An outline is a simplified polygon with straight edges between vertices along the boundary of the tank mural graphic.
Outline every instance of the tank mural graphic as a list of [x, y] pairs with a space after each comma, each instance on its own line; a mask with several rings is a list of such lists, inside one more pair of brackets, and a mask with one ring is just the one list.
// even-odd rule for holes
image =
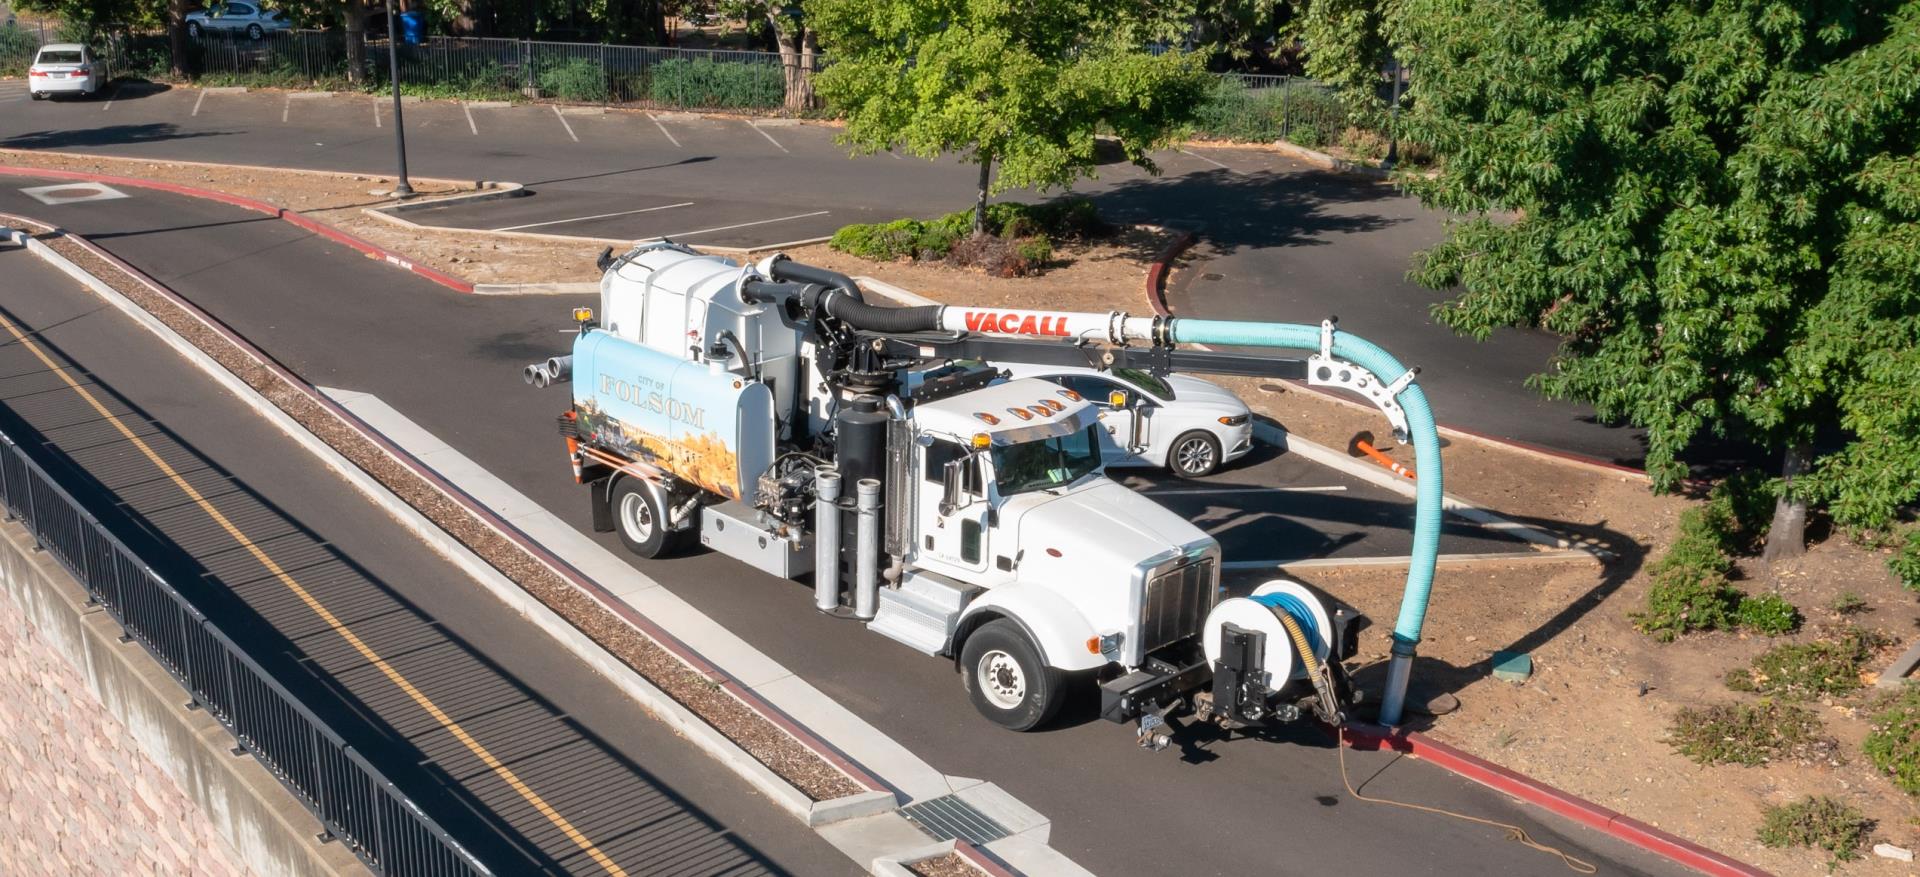
[[690, 362], [595, 331], [582, 334], [574, 346], [573, 384], [579, 433], [590, 445], [652, 464], [708, 491], [733, 500], [749, 501], [755, 474], [770, 464], [773, 452], [771, 391], [764, 385], [701, 363]]

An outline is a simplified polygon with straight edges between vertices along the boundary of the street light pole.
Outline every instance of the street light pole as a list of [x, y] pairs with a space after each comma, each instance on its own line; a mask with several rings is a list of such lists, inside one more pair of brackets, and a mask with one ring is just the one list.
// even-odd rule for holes
[[399, 34], [394, 17], [392, 0], [384, 0], [388, 32], [390, 76], [392, 90], [398, 169], [398, 181], [392, 192], [393, 196], [406, 197], [413, 195], [414, 191], [409, 182], [407, 164], [402, 105], [397, 60], [397, 43]]

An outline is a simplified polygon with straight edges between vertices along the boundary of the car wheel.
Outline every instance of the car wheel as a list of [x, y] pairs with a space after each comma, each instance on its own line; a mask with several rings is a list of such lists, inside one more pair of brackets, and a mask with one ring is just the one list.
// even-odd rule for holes
[[36, 101], [45, 100], [48, 95], [42, 92], [31, 92], [31, 99]]
[[198, 22], [187, 22], [187, 32], [190, 37], [196, 39], [202, 38], [203, 30], [202, 25]]
[[258, 41], [263, 38], [264, 32], [260, 25], [256, 24], [250, 24], [247, 28], [246, 33], [249, 39]]
[[962, 682], [977, 710], [994, 723], [1015, 731], [1027, 731], [1047, 722], [1057, 714], [1065, 700], [1064, 673], [1045, 664], [1037, 648], [1013, 621], [997, 618], [967, 637], [961, 653]]
[[669, 556], [678, 550], [692, 530], [674, 532], [667, 529], [667, 511], [656, 501], [656, 493], [638, 479], [629, 477], [621, 480], [614, 490], [610, 500], [619, 538], [627, 549], [640, 557], [651, 559]]
[[1200, 429], [1182, 434], [1176, 438], [1169, 452], [1167, 465], [1177, 475], [1184, 478], [1200, 478], [1213, 474], [1221, 466], [1222, 455], [1220, 442], [1212, 435]]

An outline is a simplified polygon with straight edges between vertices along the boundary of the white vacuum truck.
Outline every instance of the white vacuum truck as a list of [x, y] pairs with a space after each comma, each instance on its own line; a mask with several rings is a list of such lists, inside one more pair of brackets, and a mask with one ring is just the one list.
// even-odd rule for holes
[[1034, 728], [1057, 714], [1072, 684], [1099, 684], [1104, 718], [1139, 722], [1143, 742], [1157, 749], [1186, 710], [1232, 725], [1299, 716], [1298, 699], [1327, 713], [1346, 689], [1336, 663], [1351, 653], [1356, 615], [1329, 611], [1315, 594], [1294, 582], [1270, 581], [1245, 598], [1222, 599], [1220, 544], [1182, 517], [1104, 476], [1095, 407], [1072, 391], [1039, 379], [1008, 379], [991, 360], [1304, 376], [1303, 362], [1091, 343], [1082, 322], [1141, 318], [940, 307], [882, 307], [867, 303], [851, 279], [778, 256], [745, 266], [668, 242], [655, 242], [616, 257], [603, 253], [600, 313], [579, 309], [573, 353], [526, 367], [529, 384], [571, 381], [573, 406], [559, 419], [576, 480], [591, 486], [593, 523], [645, 558], [665, 556], [695, 542], [781, 577], [812, 579], [818, 610], [863, 621], [868, 629], [929, 655], [952, 656], [974, 705], [993, 722], [1019, 731]]

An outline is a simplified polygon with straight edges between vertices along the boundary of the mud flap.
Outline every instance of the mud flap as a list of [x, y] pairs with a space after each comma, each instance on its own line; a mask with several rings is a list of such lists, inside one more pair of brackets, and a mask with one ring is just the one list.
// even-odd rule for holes
[[615, 528], [614, 514], [611, 507], [610, 496], [611, 477], [603, 477], [589, 482], [591, 498], [592, 526], [594, 532], [612, 532]]

